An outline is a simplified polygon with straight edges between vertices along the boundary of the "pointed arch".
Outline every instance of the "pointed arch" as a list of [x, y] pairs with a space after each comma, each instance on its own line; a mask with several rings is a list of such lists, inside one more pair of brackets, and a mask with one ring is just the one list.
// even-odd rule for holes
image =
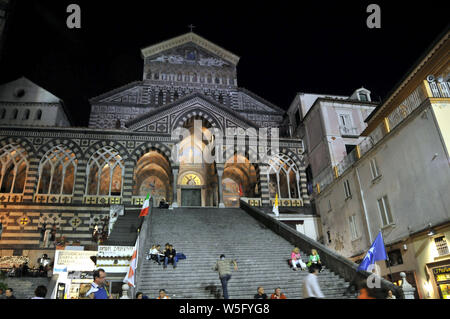
[[64, 145], [57, 145], [44, 154], [40, 162], [38, 171], [39, 177], [38, 186], [37, 190], [38, 194], [72, 195], [74, 190], [74, 184], [78, 162], [76, 155], [71, 149]]
[[86, 174], [87, 178], [86, 191], [87, 195], [121, 196], [123, 188], [123, 180], [125, 168], [124, 161], [118, 150], [110, 146], [104, 146], [104, 147], [96, 151], [90, 158], [87, 165]]

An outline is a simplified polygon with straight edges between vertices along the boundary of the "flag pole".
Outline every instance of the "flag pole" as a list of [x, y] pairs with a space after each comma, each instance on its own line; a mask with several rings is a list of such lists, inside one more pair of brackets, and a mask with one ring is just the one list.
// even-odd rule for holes
[[386, 246], [384, 241], [384, 237], [382, 231], [382, 229], [380, 229], [381, 235], [382, 235], [383, 245], [385, 249], [386, 253], [387, 260], [388, 262], [388, 266], [390, 274], [390, 275], [391, 280], [389, 281], [393, 282], [393, 278], [391, 268], [389, 256], [387, 251], [386, 250]]

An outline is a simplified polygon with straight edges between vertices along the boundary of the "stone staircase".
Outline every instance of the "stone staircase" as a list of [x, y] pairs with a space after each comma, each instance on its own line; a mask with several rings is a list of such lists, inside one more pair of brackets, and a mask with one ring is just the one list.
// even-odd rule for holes
[[122, 217], [120, 215], [114, 225], [110, 235], [103, 245], [134, 246], [137, 238], [137, 228], [139, 227], [139, 223], [141, 219], [138, 217], [140, 213], [141, 209], [127, 209]]
[[[290, 243], [258, 222], [241, 209], [191, 208], [181, 208], [172, 210], [154, 209], [150, 218], [151, 236], [143, 249], [148, 250], [152, 244], [156, 243], [164, 247], [165, 243], [173, 244], [176, 250], [185, 254], [187, 259], [179, 261], [176, 270], [170, 265], [165, 269], [152, 261], [143, 260], [137, 289], [151, 298], [157, 297], [159, 289], [164, 289], [172, 299], [213, 299], [222, 298], [222, 291], [218, 273], [212, 269], [220, 255], [225, 254], [227, 258], [237, 259], [238, 271], [234, 271], [228, 285], [230, 299], [252, 299], [258, 286], [263, 286], [269, 297], [276, 287], [281, 287], [282, 291], [289, 299], [302, 298], [302, 283], [308, 271], [292, 271], [287, 262], [293, 247]], [[349, 284], [325, 267], [319, 275], [319, 283], [326, 298], [347, 298], [344, 293]], [[306, 263], [307, 255], [301, 251], [302, 258]]]
[[50, 278], [46, 277], [9, 277], [2, 281], [9, 287], [13, 289], [13, 292], [17, 299], [29, 299], [35, 296], [34, 292], [37, 287], [41, 285], [48, 287], [50, 282]]

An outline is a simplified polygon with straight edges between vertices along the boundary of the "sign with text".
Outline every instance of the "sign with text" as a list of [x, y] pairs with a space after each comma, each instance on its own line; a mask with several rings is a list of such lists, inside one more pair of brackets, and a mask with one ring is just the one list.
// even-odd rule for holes
[[104, 246], [100, 245], [99, 247], [98, 245], [98, 257], [130, 257], [130, 259], [133, 253], [134, 247], [135, 246]]
[[97, 256], [97, 251], [86, 251], [56, 250], [55, 253], [54, 269], [53, 272], [58, 273], [70, 271], [93, 271], [95, 268], [95, 264], [91, 257]]

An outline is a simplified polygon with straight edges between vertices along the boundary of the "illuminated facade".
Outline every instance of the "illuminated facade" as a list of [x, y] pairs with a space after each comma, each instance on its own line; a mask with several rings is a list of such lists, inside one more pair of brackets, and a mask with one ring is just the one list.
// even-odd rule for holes
[[[88, 128], [72, 127], [62, 102], [50, 93], [24, 78], [2, 85], [0, 92], [0, 156], [1, 174], [0, 214], [3, 230], [0, 246], [3, 250], [42, 248], [41, 228], [57, 225], [57, 237], [64, 236], [69, 243], [76, 242], [82, 245], [91, 245], [93, 226], [106, 223], [111, 205], [123, 205], [125, 209], [140, 208], [146, 195], [151, 193], [156, 207], [162, 199], [170, 204], [170, 208], [183, 207], [237, 207], [241, 198], [255, 206], [270, 206], [278, 190], [281, 206], [310, 209], [310, 200], [307, 192], [302, 140], [291, 137], [287, 129], [285, 111], [253, 93], [237, 86], [236, 66], [240, 58], [192, 32], [143, 49], [141, 53], [144, 60], [143, 79], [90, 99], [91, 111]], [[207, 155], [213, 156], [211, 161], [204, 160]]]

